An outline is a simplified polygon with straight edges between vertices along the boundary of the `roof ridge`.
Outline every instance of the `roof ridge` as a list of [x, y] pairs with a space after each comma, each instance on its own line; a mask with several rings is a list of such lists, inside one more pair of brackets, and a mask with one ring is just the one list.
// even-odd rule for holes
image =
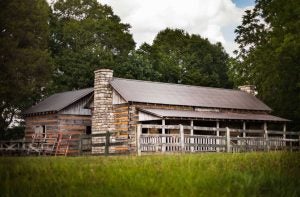
[[235, 91], [244, 93], [246, 92], [237, 89], [233, 89], [221, 88], [215, 87], [201, 86], [185, 84], [170, 83], [166, 82], [152, 81], [143, 80], [131, 79], [123, 78], [113, 77], [113, 79], [118, 79], [130, 81], [144, 82], [149, 83], [163, 84], [168, 85], [180, 86], [191, 87], [200, 88], [215, 89], [220, 90]]

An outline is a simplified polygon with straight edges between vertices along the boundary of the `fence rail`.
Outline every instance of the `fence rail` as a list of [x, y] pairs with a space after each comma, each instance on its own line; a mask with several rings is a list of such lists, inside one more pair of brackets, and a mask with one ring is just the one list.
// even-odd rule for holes
[[31, 139], [22, 139], [16, 140], [0, 141], [0, 155], [54, 155], [56, 156], [61, 155], [65, 156], [72, 155], [104, 155], [121, 154], [125, 154], [129, 153], [128, 142], [129, 141], [127, 136], [118, 135], [118, 132], [110, 132], [87, 135], [81, 133], [75, 132], [57, 132], [55, 133], [49, 133], [42, 135], [33, 135]]
[[[178, 125], [154, 125], [148, 124], [146, 125], [138, 125], [137, 130], [137, 140], [138, 154], [140, 155], [147, 152], [234, 152], [257, 151], [284, 150], [299, 150], [300, 144], [300, 132], [288, 132], [268, 130], [250, 130], [209, 127], [188, 126]], [[146, 134], [142, 133], [142, 128], [168, 129], [179, 130], [178, 134]], [[183, 130], [204, 131], [214, 131], [214, 134], [208, 135], [203, 135], [185, 134]], [[239, 136], [243, 133], [243, 137]]]
[[[137, 125], [136, 141], [129, 140], [127, 135], [123, 135], [116, 131], [110, 132], [87, 135], [79, 133], [62, 132], [48, 133], [45, 135], [34, 135], [32, 139], [28, 140], [23, 139], [10, 141], [0, 141], [0, 155], [11, 154], [34, 155], [80, 155], [97, 154], [101, 155], [126, 154], [137, 151], [139, 156], [143, 153], [166, 152], [235, 152], [258, 151], [283, 150], [299, 150], [300, 144], [300, 132], [288, 132], [268, 130], [248, 130], [224, 128], [208, 127], [173, 125], [145, 125]], [[173, 131], [179, 130], [177, 134], [148, 134], [142, 133], [142, 128], [152, 128], [165, 130], [170, 129]], [[205, 135], [194, 134], [195, 131], [204, 131]], [[188, 130], [194, 130], [189, 134], [184, 132]]]

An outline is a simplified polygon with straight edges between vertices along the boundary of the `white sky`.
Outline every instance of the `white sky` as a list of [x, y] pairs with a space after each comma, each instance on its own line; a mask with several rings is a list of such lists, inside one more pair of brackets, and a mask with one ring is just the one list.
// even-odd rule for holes
[[252, 8], [253, 7], [239, 8], [230, 0], [100, 0], [100, 3], [104, 3], [110, 5], [113, 9], [114, 13], [120, 17], [123, 23], [128, 23], [132, 26], [131, 31], [134, 39], [138, 46], [144, 42], [151, 44], [157, 33], [162, 30], [168, 27], [173, 28], [178, 28], [183, 29], [189, 33], [198, 34], [214, 43], [218, 41], [222, 43], [227, 52], [231, 55], [236, 46], [234, 42], [234, 30], [236, 26], [240, 24], [244, 10]]

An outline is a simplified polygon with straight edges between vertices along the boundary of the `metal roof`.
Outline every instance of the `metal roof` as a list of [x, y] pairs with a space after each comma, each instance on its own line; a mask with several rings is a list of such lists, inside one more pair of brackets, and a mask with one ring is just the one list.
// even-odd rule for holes
[[110, 83], [115, 90], [127, 101], [162, 104], [175, 105], [195, 106], [200, 107], [236, 109], [252, 110], [271, 111], [271, 108], [270, 108], [256, 97], [245, 92], [238, 90], [215, 88], [196, 86], [185, 85], [165, 83], [145, 81], [134, 80], [128, 79], [114, 78]]
[[256, 114], [244, 113], [222, 112], [218, 112], [206, 111], [202, 112], [194, 111], [180, 110], [158, 109], [138, 109], [141, 111], [158, 117], [165, 118], [193, 118], [204, 119], [225, 120], [246, 120], [267, 121], [278, 121], [282, 122], [289, 121], [289, 120], [271, 115], [267, 114]]
[[42, 101], [24, 111], [23, 113], [24, 115], [28, 114], [46, 112], [54, 112], [59, 111], [82, 98], [93, 92], [93, 88], [88, 88], [84, 89], [53, 94]]

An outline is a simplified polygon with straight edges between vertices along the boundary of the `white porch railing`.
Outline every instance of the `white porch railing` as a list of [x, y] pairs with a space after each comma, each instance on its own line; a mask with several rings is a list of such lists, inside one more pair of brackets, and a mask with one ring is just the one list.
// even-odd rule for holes
[[[256, 151], [283, 150], [299, 150], [300, 144], [300, 132], [286, 132], [278, 131], [256, 130], [247, 130], [223, 128], [209, 127], [183, 126], [181, 125], [138, 125], [137, 130], [137, 146], [139, 155], [143, 152], [233, 152]], [[178, 134], [146, 134], [142, 133], [142, 128], [150, 128], [163, 129], [161, 128], [167, 129], [178, 130]], [[215, 134], [209, 135], [202, 135], [184, 134], [184, 130], [189, 129], [204, 131], [216, 131]], [[242, 133], [244, 137], [240, 137]]]

